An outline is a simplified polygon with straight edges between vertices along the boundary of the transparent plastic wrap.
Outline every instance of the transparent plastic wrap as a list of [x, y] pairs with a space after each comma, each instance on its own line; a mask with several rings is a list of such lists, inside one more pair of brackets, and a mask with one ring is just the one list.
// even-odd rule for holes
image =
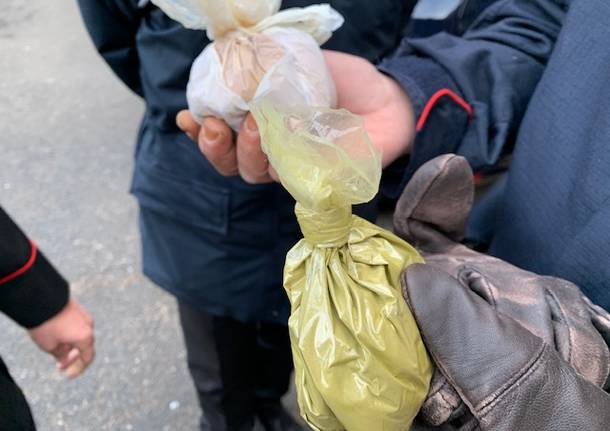
[[397, 236], [351, 213], [352, 205], [370, 201], [377, 194], [381, 172], [381, 154], [370, 142], [360, 118], [344, 110], [308, 107], [299, 96], [298, 83], [285, 81], [280, 89], [268, 89], [264, 96], [254, 100], [250, 107], [260, 130], [263, 148], [285, 187], [297, 201], [295, 210], [304, 237], [287, 255], [284, 274], [284, 285], [291, 303], [289, 326], [295, 367], [295, 379], [301, 415], [314, 430], [383, 431], [408, 431], [427, 394], [432, 373], [432, 366], [415, 321], [402, 296], [399, 277], [405, 266], [424, 261], [416, 250]]
[[277, 65], [284, 64], [283, 70], [302, 81], [301, 90], [308, 105], [331, 107], [335, 105], [336, 99], [334, 85], [319, 48], [343, 23], [342, 16], [327, 4], [314, 5], [304, 8], [293, 8], [280, 11], [281, 0], [151, 0], [173, 19], [192, 29], [206, 29], [208, 37], [215, 42], [208, 45], [193, 64], [187, 89], [188, 108], [200, 123], [206, 115], [224, 119], [234, 130], [238, 130], [248, 110], [248, 103], [260, 94], [258, 90], [261, 83], [267, 81], [267, 85], [276, 85], [271, 80]]

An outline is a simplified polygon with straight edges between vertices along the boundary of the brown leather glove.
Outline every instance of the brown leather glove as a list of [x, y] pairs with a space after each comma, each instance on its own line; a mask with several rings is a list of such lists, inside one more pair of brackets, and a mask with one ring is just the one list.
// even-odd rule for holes
[[444, 425], [454, 429], [513, 430], [609, 430], [610, 418], [610, 395], [603, 391], [610, 386], [610, 315], [590, 302], [574, 284], [557, 278], [540, 276], [520, 269], [498, 259], [473, 251], [460, 244], [473, 199], [472, 172], [464, 159], [453, 154], [434, 159], [421, 167], [407, 186], [397, 206], [394, 222], [397, 233], [420, 249], [429, 265], [410, 269], [403, 275], [406, 298], [413, 310], [428, 348], [438, 367], [429, 395], [420, 415], [420, 421], [435, 426]]

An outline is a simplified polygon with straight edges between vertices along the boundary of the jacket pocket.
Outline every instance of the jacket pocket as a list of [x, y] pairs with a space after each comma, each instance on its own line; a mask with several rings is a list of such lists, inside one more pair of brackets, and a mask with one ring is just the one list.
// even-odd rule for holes
[[135, 172], [131, 191], [138, 200], [141, 206], [161, 214], [176, 221], [219, 234], [227, 235], [229, 222], [228, 211], [231, 191], [211, 186], [198, 181], [183, 179], [153, 167], [140, 167]]

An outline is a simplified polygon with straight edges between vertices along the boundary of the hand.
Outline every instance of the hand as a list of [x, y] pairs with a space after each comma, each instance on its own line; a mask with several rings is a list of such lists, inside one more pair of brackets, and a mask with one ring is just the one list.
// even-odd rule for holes
[[59, 369], [63, 371], [67, 377], [72, 378], [76, 377], [84, 372], [94, 358], [94, 347], [93, 320], [90, 316], [75, 299], [70, 299], [67, 305], [56, 315], [39, 326], [28, 331], [30, 336], [40, 349], [54, 356], [58, 364]]
[[[575, 376], [583, 378], [571, 386], [591, 385], [589, 392], [595, 394], [610, 387], [610, 352], [607, 342], [610, 338], [610, 314], [592, 304], [575, 285], [567, 281], [525, 271], [499, 259], [472, 250], [460, 244], [473, 200], [474, 186], [472, 171], [465, 159], [454, 155], [444, 155], [427, 162], [413, 175], [397, 204], [393, 223], [399, 235], [418, 247], [427, 262], [426, 269], [416, 268], [407, 270], [405, 294], [415, 313], [426, 344], [440, 369], [433, 378], [430, 394], [424, 405], [420, 416], [429, 424], [442, 425], [464, 415], [464, 402], [475, 416], [482, 415], [481, 400], [494, 398], [493, 390], [518, 381], [508, 382], [545, 345], [547, 363], [537, 363], [540, 373]], [[510, 401], [516, 405], [510, 411], [536, 410], [532, 405], [537, 401], [518, 394]], [[485, 415], [487, 420], [501, 420], [502, 411], [490, 409]], [[528, 421], [528, 426], [510, 426], [501, 429], [539, 429]], [[573, 397], [564, 382], [552, 382], [565, 388], [562, 392]], [[561, 358], [565, 367], [550, 365]], [[529, 383], [520, 383], [526, 395]], [[556, 400], [558, 405], [570, 398]], [[602, 397], [608, 404], [610, 397]]]
[[[403, 276], [405, 298], [414, 314], [427, 348], [445, 382], [455, 389], [454, 395], [464, 403], [461, 415], [451, 417], [451, 422], [441, 429], [475, 429], [483, 431], [518, 430], [565, 431], [579, 429], [597, 431], [607, 430], [610, 422], [610, 395], [578, 373], [564, 360], [555, 348], [530, 332], [510, 316], [498, 311], [477, 292], [430, 264], [417, 264], [409, 267]], [[444, 392], [444, 387], [432, 384], [429, 394], [437, 397]], [[591, 364], [603, 359], [593, 354], [588, 358]], [[425, 420], [428, 412], [425, 404], [419, 416]], [[451, 403], [454, 399], [437, 399], [440, 405]]]
[[201, 151], [208, 160], [221, 175], [228, 176], [240, 175], [246, 183], [257, 184], [269, 183], [277, 180], [277, 175], [270, 165], [266, 156], [261, 148], [260, 139], [256, 123], [252, 115], [248, 114], [240, 130], [236, 140], [234, 140], [233, 131], [223, 121], [213, 117], [206, 118], [202, 125], [198, 124], [188, 110], [183, 110], [178, 113], [176, 120], [177, 124], [193, 141], [197, 142]]
[[[412, 105], [407, 95], [395, 81], [377, 70], [371, 63], [357, 56], [331, 51], [324, 51], [326, 61], [337, 89], [338, 107], [343, 108], [363, 117], [365, 126], [372, 141], [383, 153], [383, 165], [386, 166], [402, 155], [408, 153], [415, 135], [415, 120]], [[269, 165], [267, 158], [261, 149], [258, 131], [253, 117], [248, 113], [235, 142], [230, 128], [222, 121], [215, 118], [206, 118], [201, 126], [194, 119], [189, 111], [184, 110], [177, 115], [177, 125], [199, 145], [200, 149], [210, 162], [222, 175], [228, 176], [240, 174], [247, 183], [267, 183], [277, 179], [277, 175]]]

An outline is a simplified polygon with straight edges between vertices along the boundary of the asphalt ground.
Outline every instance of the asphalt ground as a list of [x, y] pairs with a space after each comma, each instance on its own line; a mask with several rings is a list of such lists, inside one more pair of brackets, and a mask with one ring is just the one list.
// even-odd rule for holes
[[173, 298], [147, 282], [140, 273], [137, 210], [134, 200], [128, 193], [135, 133], [143, 108], [143, 104], [116, 79], [95, 52], [86, 34], [74, 0], [2, 0], [0, 11], [0, 201], [72, 283], [73, 294], [91, 311], [96, 320], [97, 358], [88, 373], [74, 381], [66, 381], [56, 370], [50, 357], [38, 351], [24, 331], [6, 318], [0, 316], [0, 353], [28, 398], [41, 431], [195, 430], [199, 414], [194, 392], [185, 363], [185, 353]]

